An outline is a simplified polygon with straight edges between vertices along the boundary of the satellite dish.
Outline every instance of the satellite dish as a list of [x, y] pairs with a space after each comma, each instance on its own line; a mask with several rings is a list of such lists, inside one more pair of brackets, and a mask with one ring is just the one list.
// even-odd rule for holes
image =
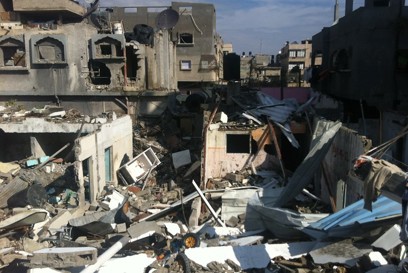
[[160, 29], [169, 29], [174, 27], [177, 23], [178, 22], [179, 16], [178, 12], [177, 12], [171, 8], [169, 8], [159, 13], [156, 20], [156, 26]]

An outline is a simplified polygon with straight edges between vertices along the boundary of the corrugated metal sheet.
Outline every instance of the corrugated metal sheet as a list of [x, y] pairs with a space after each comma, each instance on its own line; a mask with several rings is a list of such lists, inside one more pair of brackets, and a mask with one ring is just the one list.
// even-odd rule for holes
[[263, 93], [257, 91], [257, 97], [260, 102], [260, 106], [255, 109], [252, 109], [250, 112], [259, 116], [263, 115], [267, 116], [275, 122], [284, 123], [288, 122], [293, 114], [297, 110], [299, 106], [297, 102], [293, 99], [291, 100], [287, 99], [282, 101], [274, 98]]
[[384, 196], [380, 196], [373, 204], [373, 210], [371, 211], [367, 210], [363, 208], [364, 204], [364, 200], [362, 199], [349, 206], [318, 221], [309, 226], [315, 229], [328, 230], [337, 226], [347, 226], [356, 223], [362, 224], [379, 220], [392, 217], [399, 217], [402, 213], [401, 208], [401, 204], [390, 199]]
[[246, 212], [248, 200], [254, 195], [258, 188], [252, 188], [250, 189], [236, 189], [238, 190], [232, 189], [226, 190], [222, 197], [222, 211], [221, 220], [229, 220], [231, 217], [239, 215]]
[[301, 192], [311, 181], [313, 176], [320, 166], [323, 159], [327, 153], [334, 138], [334, 137], [340, 128], [342, 124], [341, 122], [334, 122], [322, 120], [319, 120], [316, 128], [322, 133], [321, 135], [315, 131], [316, 138], [312, 141], [312, 147], [308, 154], [300, 165], [295, 171], [293, 175], [289, 178], [289, 182], [284, 189], [284, 190], [274, 206], [277, 207], [281, 207]]
[[[337, 195], [336, 187], [337, 189], [337, 183], [340, 179], [344, 181], [348, 181], [348, 175], [347, 175], [353, 166], [353, 159], [364, 153], [364, 137], [357, 134], [358, 133], [343, 126], [339, 130], [334, 139], [331, 147], [324, 159], [323, 164], [326, 169], [327, 182], [330, 187], [334, 197]], [[359, 189], [349, 183], [346, 183], [351, 186], [348, 188], [345, 206], [351, 204], [357, 201], [358, 196], [364, 194]], [[328, 196], [329, 196], [326, 185], [324, 181], [325, 177], [323, 175], [320, 182], [322, 188], [321, 197], [325, 202], [329, 202]]]

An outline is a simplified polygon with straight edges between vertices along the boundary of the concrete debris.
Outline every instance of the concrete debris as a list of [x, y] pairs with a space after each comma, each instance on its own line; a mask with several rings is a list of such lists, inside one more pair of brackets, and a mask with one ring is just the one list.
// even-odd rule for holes
[[54, 248], [45, 248], [33, 252], [33, 255], [30, 259], [29, 267], [52, 267], [57, 268], [76, 267], [80, 266], [89, 265], [96, 263], [97, 253], [97, 249], [92, 247], [56, 247]]
[[[20, 113], [5, 110], [1, 117], [11, 122], [17, 119], [29, 127], [34, 116], [36, 126], [56, 130], [51, 134], [61, 134], [58, 130], [68, 130], [70, 137], [64, 137], [54, 146], [34, 136], [30, 141], [32, 156], [0, 164], [0, 266], [9, 271], [20, 269], [30, 272], [180, 272], [251, 272], [258, 270], [265, 272], [368, 272], [402, 262], [405, 257], [405, 249], [400, 237], [401, 205], [380, 195], [369, 212], [363, 208], [364, 199], [336, 207], [327, 201], [326, 188], [331, 186], [315, 175], [323, 169], [323, 160], [333, 148], [331, 144], [342, 127], [341, 122], [315, 121], [316, 129], [310, 143], [302, 143], [303, 157], [295, 159], [297, 163], [293, 168], [289, 159], [292, 147], [280, 147], [283, 138], [290, 140], [293, 134], [287, 127], [292, 116], [297, 115], [296, 126], [306, 128], [307, 122], [295, 102], [274, 100], [262, 95], [244, 97], [232, 100], [246, 111], [240, 114], [223, 107], [213, 112], [204, 111], [199, 119], [196, 112], [190, 114], [181, 101], [161, 118], [141, 118], [134, 122], [127, 116], [119, 116], [115, 113], [105, 113], [96, 117], [81, 115], [77, 110], [51, 106]], [[330, 192], [330, 197], [343, 198], [355, 193]], [[362, 185], [349, 188], [363, 196]], [[325, 167], [330, 177], [336, 174]]]

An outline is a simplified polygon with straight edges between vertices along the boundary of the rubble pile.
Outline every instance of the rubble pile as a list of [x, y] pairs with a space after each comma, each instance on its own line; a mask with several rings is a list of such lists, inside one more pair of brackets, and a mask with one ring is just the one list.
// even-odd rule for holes
[[[202, 130], [194, 131], [192, 125], [197, 118], [196, 113], [168, 112], [160, 119], [141, 119], [133, 124], [133, 155], [123, 158], [115, 171], [117, 182], [107, 181], [96, 195], [94, 203], [88, 201], [93, 197], [88, 193], [95, 188], [86, 165], [73, 156], [59, 157], [62, 148], [53, 155], [0, 163], [0, 265], [3, 272], [109, 272], [366, 272], [401, 272], [405, 266], [405, 244], [400, 240], [401, 204], [382, 195], [359, 200], [351, 205], [337, 208], [314, 193], [316, 185], [310, 185], [311, 177], [315, 174], [341, 124], [337, 122], [325, 122], [324, 129], [313, 139], [311, 147], [301, 164], [293, 171], [284, 167], [276, 137], [294, 139], [289, 129], [276, 133], [275, 128], [285, 127], [299, 112], [293, 103], [278, 102], [279, 107], [283, 105], [287, 117], [275, 123], [266, 117], [282, 116], [282, 112], [268, 112], [268, 107], [277, 103], [262, 95], [257, 95], [266, 102], [264, 106], [247, 106], [237, 102], [246, 115], [227, 114], [223, 111], [207, 113], [204, 118], [210, 124]], [[41, 110], [31, 110], [29, 115], [42, 115], [57, 122], [104, 123], [116, 119], [116, 114], [108, 113], [96, 118], [85, 117], [75, 110], [51, 109], [46, 107]], [[352, 170], [361, 181], [367, 179], [358, 168]], [[8, 109], [2, 113], [3, 121], [15, 115]], [[221, 154], [217, 141], [222, 142], [228, 152]], [[241, 149], [249, 139], [254, 150]], [[394, 180], [400, 184], [403, 177], [397, 173]], [[375, 200], [370, 208], [366, 209], [367, 202]], [[300, 145], [292, 140], [294, 146]], [[79, 183], [81, 176], [84, 183]]]

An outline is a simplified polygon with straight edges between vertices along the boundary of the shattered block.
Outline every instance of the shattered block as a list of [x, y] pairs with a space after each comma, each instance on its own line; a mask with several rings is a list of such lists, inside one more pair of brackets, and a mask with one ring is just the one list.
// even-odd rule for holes
[[223, 123], [227, 123], [228, 121], [228, 116], [223, 112], [219, 112], [215, 115], [214, 120], [214, 122], [216, 123], [220, 122]]
[[242, 182], [242, 181], [244, 178], [244, 176], [240, 174], [231, 173], [227, 173], [225, 177], [226, 179], [236, 182]]
[[29, 267], [47, 267], [60, 268], [75, 267], [89, 265], [96, 263], [97, 255], [97, 249], [93, 247], [58, 247], [54, 248], [47, 248], [33, 252], [33, 255], [30, 259]]

